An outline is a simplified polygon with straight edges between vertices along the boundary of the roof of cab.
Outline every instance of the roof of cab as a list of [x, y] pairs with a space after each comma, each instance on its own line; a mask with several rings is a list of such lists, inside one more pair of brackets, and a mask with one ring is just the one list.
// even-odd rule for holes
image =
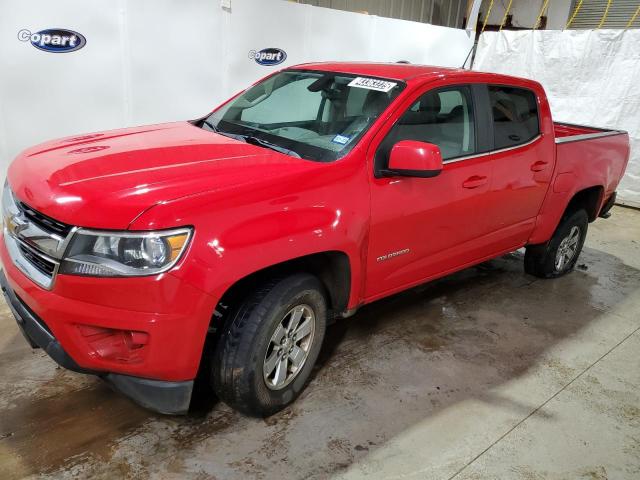
[[319, 63], [308, 63], [295, 66], [291, 68], [314, 70], [328, 71], [387, 78], [399, 80], [408, 80], [420, 76], [429, 76], [456, 72], [457, 73], [467, 71], [457, 68], [450, 68], [433, 66], [402, 63], [383, 63], [361, 62], [323, 62]]
[[526, 86], [541, 89], [541, 85], [537, 82], [532, 80], [514, 76], [487, 72], [481, 72], [465, 69], [402, 63], [345, 62], [322, 62], [297, 65], [288, 68], [324, 71], [385, 78], [403, 81], [410, 81], [416, 79], [424, 79], [425, 77], [466, 76], [485, 82], [506, 82], [510, 84]]

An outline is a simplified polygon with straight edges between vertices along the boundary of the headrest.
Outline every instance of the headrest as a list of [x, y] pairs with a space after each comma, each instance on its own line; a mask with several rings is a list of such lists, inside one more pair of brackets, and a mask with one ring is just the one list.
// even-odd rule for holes
[[438, 114], [441, 109], [441, 105], [440, 96], [436, 93], [430, 93], [425, 95], [421, 98], [420, 103], [419, 111], [429, 111], [433, 113]]
[[383, 108], [388, 101], [388, 97], [385, 93], [377, 91], [372, 90], [368, 92], [363, 105], [363, 114], [368, 117], [374, 116], [380, 113]]

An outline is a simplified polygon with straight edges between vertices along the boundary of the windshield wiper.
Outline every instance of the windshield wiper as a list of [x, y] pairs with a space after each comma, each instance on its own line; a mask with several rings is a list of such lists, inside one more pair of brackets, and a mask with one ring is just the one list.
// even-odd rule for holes
[[213, 132], [218, 133], [220, 132], [217, 126], [216, 126], [205, 119], [204, 121], [203, 119], [203, 124], [207, 125]]
[[277, 145], [265, 140], [249, 135], [235, 134], [228, 132], [223, 132], [216, 126], [207, 120], [203, 120], [203, 124], [208, 126], [213, 132], [248, 143], [271, 149], [278, 152], [298, 158], [302, 158], [297, 152]]
[[230, 133], [230, 132], [223, 131], [218, 127], [211, 123], [207, 120], [203, 120], [203, 124], [207, 125], [211, 130], [213, 132], [227, 137], [246, 142], [246, 139], [244, 135]]
[[292, 156], [296, 158], [302, 158], [298, 153], [293, 150], [288, 149], [272, 143], [266, 140], [258, 138], [253, 136], [247, 135], [237, 135], [244, 139], [246, 143], [248, 143], [260, 146], [271, 149], [280, 153]]

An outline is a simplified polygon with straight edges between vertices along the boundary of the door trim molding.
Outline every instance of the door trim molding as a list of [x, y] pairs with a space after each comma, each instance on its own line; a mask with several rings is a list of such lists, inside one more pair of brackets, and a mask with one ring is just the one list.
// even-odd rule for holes
[[538, 135], [527, 142], [517, 145], [496, 150], [465, 156], [447, 160], [443, 162], [444, 165], [477, 158], [481, 157], [495, 154], [509, 151], [524, 147], [532, 144], [542, 138], [542, 134], [538, 134]]

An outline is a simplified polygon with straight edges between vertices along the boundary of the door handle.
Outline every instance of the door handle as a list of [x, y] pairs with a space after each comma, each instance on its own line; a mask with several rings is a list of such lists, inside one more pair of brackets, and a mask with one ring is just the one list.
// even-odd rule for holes
[[542, 161], [538, 161], [534, 163], [530, 167], [532, 171], [537, 172], [544, 170], [547, 167], [548, 163], [549, 162]]
[[487, 178], [486, 176], [482, 176], [474, 175], [465, 180], [462, 185], [464, 189], [465, 188], [471, 189], [479, 187], [487, 183]]

